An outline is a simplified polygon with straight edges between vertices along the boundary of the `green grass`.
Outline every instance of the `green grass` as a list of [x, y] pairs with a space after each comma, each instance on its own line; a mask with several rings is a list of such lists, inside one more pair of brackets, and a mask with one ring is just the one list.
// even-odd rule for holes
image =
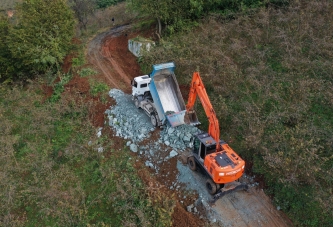
[[[157, 198], [148, 196], [146, 187], [138, 176], [134, 167], [134, 161], [125, 145], [123, 149], [114, 149], [113, 141], [108, 137], [96, 138], [96, 131], [89, 123], [89, 101], [79, 106], [69, 98], [63, 99], [62, 97], [56, 102], [42, 102], [40, 87], [36, 84], [30, 84], [25, 88], [0, 86], [0, 151], [0, 189], [0, 226], [134, 226], [161, 226], [170, 221], [173, 205], [173, 200], [163, 196], [163, 200], [170, 201], [171, 206], [166, 206], [162, 202], [156, 203], [152, 202]], [[104, 153], [98, 153], [97, 148], [101, 146], [105, 148]], [[110, 154], [105, 158], [105, 152]]]
[[90, 80], [90, 91], [91, 95], [96, 97], [97, 96], [108, 91], [109, 89], [108, 85], [104, 83], [99, 82], [92, 80]]
[[97, 74], [97, 73], [94, 69], [88, 68], [84, 68], [79, 71], [78, 70], [78, 74], [81, 76], [79, 77], [86, 77], [91, 76]]
[[[333, 71], [333, 57], [331, 53], [331, 42], [327, 41], [328, 31], [333, 29], [332, 16], [333, 5], [331, 1], [305, 1], [291, 2], [288, 6], [262, 8], [248, 15], [239, 15], [231, 20], [207, 19], [196, 29], [188, 33], [165, 38], [149, 53], [139, 60], [144, 70], [157, 62], [166, 62], [172, 59], [176, 64], [176, 75], [179, 83], [189, 85], [193, 71], [199, 70], [220, 123], [221, 139], [234, 141], [230, 144], [242, 157], [254, 163], [254, 172], [274, 181], [270, 182], [271, 192], [277, 199], [276, 204], [283, 199], [283, 204], [290, 205], [281, 207], [292, 219], [297, 226], [324, 226], [333, 221], [331, 189], [333, 184], [332, 162], [333, 106], [332, 78], [329, 73]], [[309, 207], [306, 199], [295, 199], [287, 194], [288, 190], [277, 190], [282, 186], [292, 189], [292, 195], [303, 195], [307, 193], [313, 201]], [[201, 107], [197, 107], [200, 122], [203, 122], [202, 128], [207, 130], [208, 123]], [[314, 216], [325, 217], [313, 219]], [[306, 211], [311, 215], [305, 216]]]
[[70, 80], [72, 76], [71, 74], [66, 74], [60, 77], [60, 81], [54, 84], [54, 91], [52, 95], [49, 99], [50, 102], [56, 102], [61, 99], [61, 94], [64, 90], [64, 85], [66, 85]]

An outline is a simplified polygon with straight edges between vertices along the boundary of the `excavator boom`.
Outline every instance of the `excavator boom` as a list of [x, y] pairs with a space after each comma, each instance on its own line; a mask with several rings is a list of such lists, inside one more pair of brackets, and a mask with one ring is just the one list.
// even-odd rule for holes
[[[217, 143], [220, 139], [220, 134], [219, 123], [212, 105], [208, 97], [206, 90], [199, 74], [199, 72], [195, 72], [194, 71], [188, 100], [188, 104], [186, 105], [186, 109], [188, 113], [194, 113], [194, 106], [197, 96], [198, 95], [207, 116], [209, 123], [209, 128], [208, 132]], [[191, 117], [190, 118], [191, 123], [193, 123], [193, 121]], [[216, 149], [219, 149], [218, 145]]]
[[[233, 182], [239, 179], [242, 175], [244, 173], [245, 163], [229, 145], [224, 141], [220, 139], [220, 135], [219, 122], [213, 107], [210, 101], [201, 78], [198, 72], [194, 72], [193, 75], [188, 101], [186, 109], [189, 114], [195, 113], [193, 107], [198, 96], [203, 107], [209, 122], [209, 126], [208, 133], [203, 132], [196, 135], [194, 141], [194, 146], [192, 154], [189, 158], [190, 169], [195, 170], [197, 165], [201, 167], [211, 179], [208, 179], [207, 184], [209, 185], [208, 188], [211, 194], [215, 194], [218, 188], [225, 184]], [[189, 117], [189, 118], [191, 122], [191, 117]]]

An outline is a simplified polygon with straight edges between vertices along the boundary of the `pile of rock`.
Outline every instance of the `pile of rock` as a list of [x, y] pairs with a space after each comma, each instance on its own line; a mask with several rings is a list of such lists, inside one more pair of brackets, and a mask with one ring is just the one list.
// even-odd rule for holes
[[130, 95], [125, 94], [120, 90], [116, 89], [112, 89], [109, 93], [110, 96], [116, 100], [117, 104], [106, 111], [109, 120], [108, 124], [112, 127], [116, 134], [118, 136], [128, 140], [126, 144], [132, 152], [139, 153], [139, 155], [144, 156], [147, 160], [146, 165], [158, 171], [158, 167], [157, 165], [167, 160], [176, 156], [187, 148], [191, 146], [191, 139], [193, 134], [199, 133], [200, 130], [193, 126], [187, 125], [182, 125], [172, 128], [168, 123], [160, 132], [160, 136], [158, 140], [149, 142], [148, 145], [139, 146], [139, 143], [151, 136], [151, 134], [155, 129], [152, 125], [148, 116], [141, 110], [136, 108], [132, 100]]
[[168, 126], [163, 130], [162, 130], [160, 134], [160, 138], [159, 142], [163, 142], [166, 145], [178, 150], [184, 151], [186, 148], [191, 146], [191, 139], [193, 135], [198, 133], [201, 131], [197, 128], [189, 125], [181, 125], [174, 128], [173, 129], [170, 125], [166, 125]]
[[135, 107], [131, 99], [131, 96], [125, 94], [120, 90], [116, 89], [112, 89], [109, 93], [110, 97], [114, 98], [118, 104], [112, 107], [106, 111], [109, 121], [109, 125], [115, 130], [116, 136], [122, 137], [122, 138], [130, 140], [136, 143], [150, 137], [150, 132], [154, 131], [154, 128], [150, 122], [149, 118], [141, 111]]

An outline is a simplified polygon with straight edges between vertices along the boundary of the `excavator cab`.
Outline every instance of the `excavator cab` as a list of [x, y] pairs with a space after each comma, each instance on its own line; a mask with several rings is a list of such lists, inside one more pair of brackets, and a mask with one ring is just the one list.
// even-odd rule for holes
[[197, 160], [201, 162], [203, 165], [206, 155], [213, 153], [216, 151], [216, 144], [214, 140], [212, 140], [212, 137], [207, 133], [203, 133], [199, 134], [194, 137], [193, 146], [193, 154], [196, 155]]
[[[210, 194], [214, 195], [222, 188], [227, 184], [236, 180], [243, 174], [244, 170], [244, 161], [239, 158], [240, 157], [228, 148], [230, 148], [226, 142], [222, 140], [219, 140], [219, 144], [216, 144], [215, 140], [209, 134], [204, 132], [196, 135], [193, 138], [192, 154], [189, 156], [187, 161], [191, 170], [196, 171], [199, 167], [207, 175], [207, 179], [206, 184], [207, 189]], [[220, 146], [217, 149], [216, 146]], [[245, 188], [242, 185], [241, 188]]]

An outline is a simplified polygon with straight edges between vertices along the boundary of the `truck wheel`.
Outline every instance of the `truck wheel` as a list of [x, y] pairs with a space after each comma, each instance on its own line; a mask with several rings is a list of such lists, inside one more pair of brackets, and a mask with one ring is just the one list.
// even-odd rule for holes
[[134, 101], [135, 106], [139, 109], [140, 107], [138, 98], [135, 98]]
[[206, 180], [206, 185], [208, 192], [212, 195], [216, 194], [217, 190], [217, 186], [216, 185], [213, 181], [213, 180], [209, 178], [209, 179]]
[[157, 128], [157, 119], [155, 114], [154, 113], [150, 115], [151, 122], [155, 128], [156, 126]]
[[189, 167], [192, 171], [196, 171], [197, 169], [197, 165], [193, 156], [192, 156], [188, 158], [188, 163]]

